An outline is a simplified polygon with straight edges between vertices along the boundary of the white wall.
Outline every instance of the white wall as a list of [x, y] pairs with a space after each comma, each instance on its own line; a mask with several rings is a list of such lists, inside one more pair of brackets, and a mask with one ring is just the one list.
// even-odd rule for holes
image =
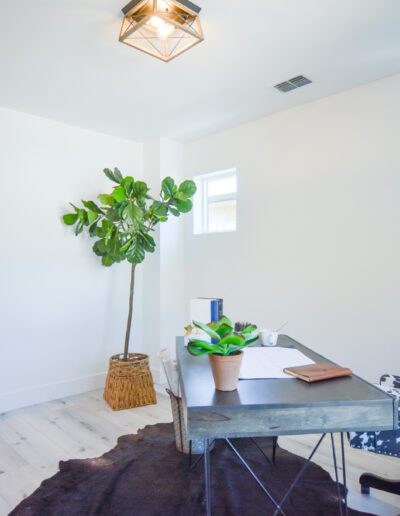
[[[168, 348], [171, 354], [175, 354], [175, 337], [182, 334], [184, 325], [184, 219], [186, 215], [182, 215], [178, 218], [171, 216], [167, 222], [158, 224], [155, 234], [157, 245], [157, 250], [153, 255], [148, 254], [144, 265], [143, 322], [143, 345], [145, 352], [149, 354], [153, 375], [156, 382], [164, 380], [157, 355], [161, 348]], [[144, 175], [156, 198], [160, 188], [163, 177], [172, 176], [178, 184], [182, 181], [183, 163], [183, 144], [169, 139], [162, 138], [146, 141], [144, 145]]]
[[[90, 238], [75, 237], [72, 230], [61, 223], [61, 215], [69, 210], [68, 201], [92, 198], [101, 191], [110, 191], [112, 183], [103, 176], [102, 168], [118, 166], [124, 173], [136, 176], [142, 176], [142, 144], [106, 136], [5, 109], [0, 108], [0, 169], [2, 198], [0, 204], [1, 229], [0, 250], [1, 292], [0, 296], [1, 330], [0, 353], [0, 412], [21, 406], [80, 392], [102, 386], [109, 355], [122, 351], [127, 312], [129, 264], [115, 265], [111, 268], [102, 267], [91, 249]], [[135, 328], [132, 349], [141, 349], [142, 290], [140, 269], [135, 298]]]
[[400, 218], [400, 160], [399, 145], [400, 123], [400, 75], [393, 77], [219, 133], [185, 145], [185, 176], [192, 176], [237, 166], [238, 173], [238, 232], [215, 235], [193, 235], [191, 221], [187, 223], [185, 251], [186, 307], [193, 296], [220, 296], [224, 298], [226, 313], [236, 319], [252, 320], [262, 327], [276, 327], [288, 319], [286, 332], [307, 345], [348, 366], [373, 381], [383, 372], [400, 373], [400, 327], [398, 321], [400, 294], [399, 268], [400, 260], [399, 222]]

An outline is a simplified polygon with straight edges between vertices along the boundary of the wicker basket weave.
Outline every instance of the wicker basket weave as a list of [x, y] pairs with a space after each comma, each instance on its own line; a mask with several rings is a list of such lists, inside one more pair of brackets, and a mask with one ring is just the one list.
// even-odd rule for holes
[[203, 440], [193, 440], [191, 441], [188, 439], [184, 420], [182, 398], [175, 395], [168, 389], [166, 390], [170, 397], [174, 428], [176, 445], [178, 451], [187, 454], [202, 454], [204, 451], [204, 445]]
[[119, 410], [137, 407], [156, 403], [156, 396], [154, 388], [152, 375], [149, 368], [149, 360], [147, 355], [130, 353], [127, 360], [122, 360], [122, 355], [115, 355], [110, 358], [108, 373], [103, 397], [113, 410]]

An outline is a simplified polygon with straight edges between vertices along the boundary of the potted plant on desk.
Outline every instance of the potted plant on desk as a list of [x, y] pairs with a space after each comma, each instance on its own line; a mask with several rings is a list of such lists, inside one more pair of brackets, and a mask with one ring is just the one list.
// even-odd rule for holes
[[206, 324], [197, 321], [193, 321], [194, 326], [207, 334], [212, 340], [211, 342], [191, 337], [188, 344], [188, 352], [195, 356], [208, 355], [214, 379], [216, 389], [223, 391], [232, 391], [236, 389], [239, 376], [243, 353], [242, 350], [258, 339], [258, 336], [254, 334], [256, 327], [249, 325], [240, 331], [234, 331], [234, 327], [230, 319], [226, 317], [222, 317], [219, 321]]

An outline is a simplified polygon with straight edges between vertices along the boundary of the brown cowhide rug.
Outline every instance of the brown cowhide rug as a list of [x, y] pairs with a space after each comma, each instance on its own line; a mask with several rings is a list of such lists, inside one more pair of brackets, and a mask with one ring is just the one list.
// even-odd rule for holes
[[[172, 424], [156, 424], [139, 431], [137, 435], [127, 435], [119, 438], [117, 446], [99, 458], [70, 460], [60, 462], [60, 471], [49, 479], [45, 480], [33, 494], [24, 500], [11, 512], [11, 516], [81, 516], [85, 515], [126, 516], [197, 516], [205, 514], [203, 464], [202, 459], [192, 470], [188, 466], [188, 457], [176, 450]], [[212, 481], [212, 504], [214, 516], [248, 516], [269, 515], [274, 513], [273, 506], [224, 441], [218, 441], [211, 455]], [[308, 468], [282, 509], [289, 516], [325, 516], [338, 514], [336, 485], [325, 470], [311, 462]], [[232, 441], [257, 474], [268, 486], [274, 498], [280, 500], [304, 462], [302, 458], [278, 447], [275, 467], [269, 463], [251, 440], [241, 439]], [[272, 443], [270, 437], [256, 440], [266, 454], [270, 456]], [[349, 509], [351, 515], [365, 514]]]

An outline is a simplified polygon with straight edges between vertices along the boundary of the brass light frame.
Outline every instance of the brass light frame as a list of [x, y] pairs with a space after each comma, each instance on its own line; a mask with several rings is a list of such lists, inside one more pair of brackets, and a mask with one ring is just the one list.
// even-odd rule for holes
[[165, 62], [170, 61], [176, 57], [204, 40], [199, 14], [202, 9], [188, 0], [132, 0], [122, 10], [124, 16], [119, 37], [119, 41], [153, 56]]

